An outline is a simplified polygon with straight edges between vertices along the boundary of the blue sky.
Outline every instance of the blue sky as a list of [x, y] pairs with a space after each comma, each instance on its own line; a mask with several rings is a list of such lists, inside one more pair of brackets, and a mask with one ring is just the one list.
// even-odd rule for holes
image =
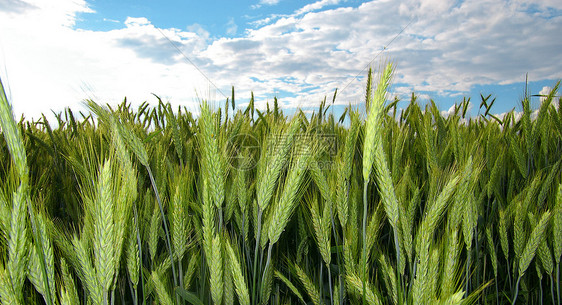
[[[397, 65], [390, 97], [397, 96], [406, 104], [412, 92], [417, 94], [422, 104], [432, 98], [445, 113], [465, 97], [471, 97], [475, 105], [470, 112], [477, 115], [480, 96], [490, 94], [497, 99], [492, 112], [499, 114], [513, 109], [520, 110], [519, 102], [525, 91], [525, 73], [529, 75], [529, 92], [533, 94], [546, 93], [562, 76], [562, 40], [558, 39], [562, 23], [562, 2], [555, 0], [449, 0], [377, 0], [373, 1], [343, 0], [297, 1], [291, 0], [197, 1], [17, 0], [0, 0], [0, 76], [8, 91], [16, 116], [38, 118], [40, 114], [61, 111], [66, 107], [84, 111], [82, 101], [88, 97], [102, 103], [117, 104], [125, 97], [135, 105], [146, 101], [155, 102], [154, 93], [176, 106], [181, 105], [195, 111], [201, 98], [222, 104], [232, 85], [236, 88], [238, 105], [243, 108], [254, 91], [259, 108], [278, 95], [282, 106], [289, 111], [298, 107], [316, 107], [325, 96], [330, 96], [338, 88], [337, 110], [349, 103], [359, 105], [363, 102], [366, 72], [364, 68], [371, 62], [376, 71], [383, 61], [392, 61]], [[537, 98], [533, 102], [537, 108], [541, 101]]]
[[[308, 2], [291, 0], [279, 1], [234, 1], [170, 1], [164, 2], [127, 0], [123, 1], [96, 0], [89, 2], [89, 7], [97, 13], [93, 14], [81, 14], [77, 19], [75, 27], [94, 30], [106, 30], [120, 28], [128, 16], [139, 16], [146, 17], [155, 27], [168, 28], [172, 27], [180, 29], [196, 24], [203, 26], [214, 38], [227, 37], [242, 37], [245, 28], [254, 28], [253, 22], [275, 15], [290, 15], [302, 8]], [[358, 6], [362, 2], [356, 0], [345, 2], [345, 6]], [[328, 4], [323, 9], [342, 7], [344, 3], [336, 4]], [[234, 24], [237, 30], [233, 31]]]

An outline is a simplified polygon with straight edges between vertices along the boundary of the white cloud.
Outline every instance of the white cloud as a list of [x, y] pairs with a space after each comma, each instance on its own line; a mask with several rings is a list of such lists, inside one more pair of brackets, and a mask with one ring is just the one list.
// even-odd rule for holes
[[35, 9], [36, 7], [24, 1], [20, 0], [0, 0], [0, 11], [11, 13], [22, 13], [26, 11], [31, 9]]
[[[412, 23], [374, 62], [376, 67], [383, 60], [393, 60], [397, 66], [392, 91], [406, 100], [412, 91], [419, 92], [420, 99], [433, 97], [428, 92], [453, 96], [468, 92], [472, 86], [498, 83], [508, 84], [520, 81], [526, 71], [531, 79], [559, 79], [562, 66], [562, 40], [554, 39], [562, 26], [562, 16], [551, 9], [559, 7], [556, 1], [535, 1], [533, 9], [521, 1], [468, 0], [464, 1], [411, 0], [403, 2], [384, 0], [366, 2], [355, 8], [345, 7], [326, 9], [326, 5], [337, 4], [338, 0], [322, 0], [305, 6], [290, 16], [272, 16], [235, 38], [212, 38], [202, 26], [195, 24], [183, 29], [160, 29], [164, 34], [224, 92], [228, 93], [231, 85], [235, 85], [239, 103], [247, 102], [251, 90], [255, 92], [258, 105], [262, 105], [277, 92], [288, 96], [279, 101], [287, 107], [316, 105], [326, 95], [331, 96], [335, 88], [339, 88], [337, 103], [363, 102], [366, 71], [359, 73], [407, 24]], [[126, 18], [125, 28], [104, 32], [73, 29], [77, 13], [91, 11], [84, 1], [51, 0], [48, 5], [36, 0], [29, 1], [30, 7], [17, 12], [0, 10], [0, 59], [5, 61], [9, 79], [2, 78], [12, 89], [16, 112], [34, 115], [52, 108], [59, 110], [86, 97], [83, 88], [89, 88], [100, 102], [119, 101], [125, 96], [138, 103], [151, 98], [151, 91], [169, 98], [176, 103], [195, 105], [196, 89], [203, 98], [212, 87], [200, 73], [188, 63], [150, 21], [144, 17]], [[358, 73], [362, 76], [359, 80], [352, 80]], [[221, 93], [216, 93], [216, 99], [222, 99]], [[50, 4], [58, 4], [61, 10]]]
[[116, 23], [120, 23], [120, 21], [112, 19], [107, 18], [103, 18], [102, 20], [108, 22]]
[[[550, 95], [553, 89], [554, 88], [547, 86], [545, 86], [540, 90], [539, 95], [543, 95], [539, 98], [541, 104], [545, 101], [548, 95]], [[555, 107], [555, 108], [557, 111], [559, 106], [560, 92], [558, 91], [554, 93], [555, 97], [553, 99], [551, 103], [551, 105]]]
[[150, 24], [150, 22], [147, 18], [143, 17], [137, 17], [139, 18], [131, 17], [127, 17], [125, 24], [128, 27], [136, 27], [145, 26]]
[[296, 14], [299, 15], [313, 11], [322, 9], [324, 7], [330, 5], [335, 5], [339, 4], [340, 0], [321, 0], [307, 5], [296, 11]]
[[562, 9], [562, 4], [560, 1], [556, 0], [516, 0], [516, 2], [520, 5], [524, 7], [536, 6], [541, 9], [551, 8], [556, 9]]
[[[7, 5], [11, 6], [15, 4], [26, 8], [15, 12], [21, 14], [25, 14], [29, 18], [28, 21], [33, 20], [33, 22], [28, 22], [36, 25], [55, 26], [61, 25], [64, 26], [74, 26], [77, 14], [82, 13], [93, 13], [94, 11], [90, 8], [88, 6], [85, 0], [52, 0], [48, 1], [36, 0], [7, 0]], [[0, 12], [2, 9], [3, 5], [0, 5]]]
[[[119, 103], [126, 95], [129, 101], [138, 104], [146, 100], [154, 100], [150, 93], [156, 93], [164, 99], [170, 98], [174, 104], [195, 105], [197, 89], [200, 93], [205, 93], [209, 85], [190, 65], [185, 64], [184, 60], [162, 35], [144, 18], [128, 18], [123, 29], [102, 32], [79, 30], [73, 30], [66, 19], [67, 15], [53, 14], [50, 18], [44, 17], [44, 23], [39, 26], [29, 23], [28, 14], [0, 15], [0, 59], [2, 68], [2, 81], [11, 93], [10, 99], [14, 107], [14, 112], [18, 117], [23, 113], [29, 118], [39, 118], [41, 113], [49, 114], [51, 109], [61, 111], [67, 106], [84, 110], [79, 105], [84, 98], [94, 97], [101, 103]], [[186, 53], [196, 52], [206, 45], [205, 38], [196, 33], [171, 29], [161, 30]]]
[[441, 115], [444, 117], [448, 117], [449, 116], [454, 115], [456, 107], [458, 106], [454, 104], [447, 110], [441, 111]]
[[258, 4], [254, 4], [249, 7], [252, 9], [258, 9], [265, 5], [271, 6], [276, 5], [281, 1], [279, 0], [260, 0]]
[[237, 32], [238, 27], [234, 20], [234, 18], [230, 18], [227, 24], [226, 23], [227, 28], [226, 33], [231, 36], [236, 34]]
[[543, 95], [540, 98], [540, 102], [542, 103], [545, 99], [546, 101], [546, 96], [547, 96], [551, 93], [552, 89], [552, 88], [548, 86], [545, 86], [540, 90], [539, 95]]

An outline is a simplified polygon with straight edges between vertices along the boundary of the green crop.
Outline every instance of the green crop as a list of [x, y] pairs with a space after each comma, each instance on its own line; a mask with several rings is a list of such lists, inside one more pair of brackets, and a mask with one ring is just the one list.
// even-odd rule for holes
[[486, 113], [477, 117], [466, 117], [469, 99], [455, 106], [454, 113], [444, 117], [432, 101], [421, 107], [414, 94], [406, 108], [397, 112], [397, 101], [386, 103], [394, 67], [387, 65], [376, 83], [369, 72], [364, 112], [348, 105], [339, 119], [334, 116], [325, 100], [311, 116], [298, 109], [292, 117], [285, 116], [275, 100], [273, 109], [257, 110], [252, 99], [246, 109], [235, 108], [234, 88], [224, 108], [214, 108], [204, 101], [197, 119], [185, 108], [174, 109], [161, 101], [154, 108], [144, 103], [136, 109], [126, 102], [113, 109], [88, 100], [89, 114], [75, 113], [68, 109], [56, 115], [57, 128], [53, 129], [45, 117], [37, 121], [15, 121], [2, 87], [0, 93], [0, 301], [4, 304], [254, 304], [560, 304], [560, 265], [562, 250], [562, 112], [557, 84], [534, 114], [528, 98], [523, 98], [521, 117], [513, 111], [501, 117], [491, 115], [487, 97], [481, 96]]

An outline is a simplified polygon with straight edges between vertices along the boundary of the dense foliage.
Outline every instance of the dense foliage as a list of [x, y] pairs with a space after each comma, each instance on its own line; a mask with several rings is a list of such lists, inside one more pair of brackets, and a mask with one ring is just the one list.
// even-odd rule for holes
[[255, 110], [253, 97], [245, 110], [235, 107], [234, 91], [222, 109], [202, 103], [197, 119], [184, 108], [175, 111], [166, 103], [134, 109], [125, 101], [114, 110], [89, 101], [90, 114], [74, 113], [69, 109], [57, 115], [57, 127], [53, 129], [47, 120], [15, 122], [2, 88], [0, 106], [0, 300], [5, 304], [445, 304], [560, 303], [560, 261], [562, 253], [562, 113], [556, 87], [534, 112], [527, 97], [521, 102], [522, 114], [511, 112], [500, 118], [489, 113], [492, 101], [482, 96], [480, 117], [466, 118], [469, 100], [464, 100], [451, 115], [443, 116], [433, 102], [421, 107], [413, 94], [409, 106], [398, 114], [396, 101], [385, 105], [385, 94], [393, 71], [389, 64], [374, 87], [369, 76], [366, 93], [367, 111], [348, 106], [340, 118], [335, 118], [325, 100], [311, 116], [300, 111], [288, 118], [279, 108], [276, 100], [266, 111]]

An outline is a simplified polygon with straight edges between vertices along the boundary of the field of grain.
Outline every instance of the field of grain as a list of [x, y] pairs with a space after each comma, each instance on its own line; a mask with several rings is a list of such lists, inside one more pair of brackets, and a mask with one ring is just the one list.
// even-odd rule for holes
[[134, 110], [126, 101], [114, 109], [88, 101], [90, 113], [74, 113], [69, 109], [57, 115], [57, 126], [54, 130], [46, 120], [15, 122], [2, 86], [0, 93], [0, 297], [2, 304], [331, 304], [560, 304], [560, 260], [562, 256], [562, 112], [557, 83], [535, 112], [527, 97], [521, 101], [522, 115], [492, 116], [487, 99], [481, 96], [481, 116], [468, 118], [468, 99], [457, 105], [454, 115], [443, 116], [433, 102], [421, 107], [413, 94], [408, 108], [397, 112], [396, 101], [387, 102], [387, 90], [394, 72], [389, 64], [377, 79], [368, 78], [365, 97], [367, 111], [348, 106], [341, 117], [334, 117], [329, 98], [310, 116], [300, 111], [288, 118], [275, 101], [263, 111], [255, 109], [253, 98], [246, 109], [236, 108], [235, 91], [222, 107], [211, 107], [203, 101], [197, 118], [184, 108], [175, 109], [163, 102], [153, 108], [146, 103]]

